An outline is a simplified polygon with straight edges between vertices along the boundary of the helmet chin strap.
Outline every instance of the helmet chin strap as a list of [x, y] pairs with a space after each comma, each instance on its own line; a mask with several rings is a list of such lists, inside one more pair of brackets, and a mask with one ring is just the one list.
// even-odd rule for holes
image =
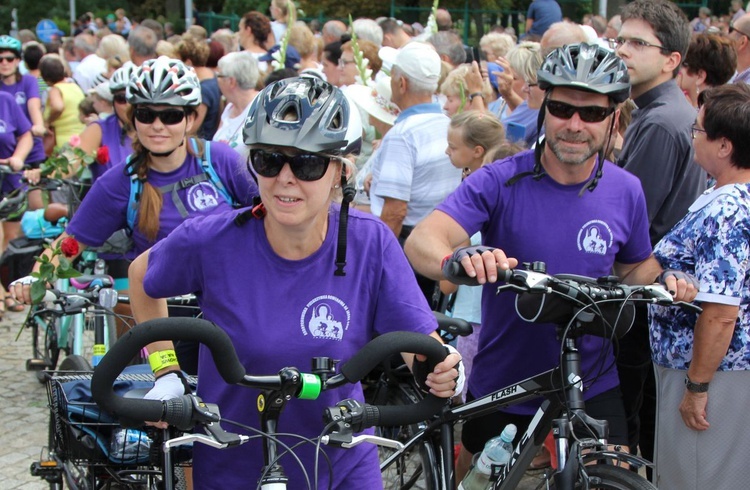
[[166, 152], [154, 152], [150, 150], [147, 151], [153, 156], [160, 157], [167, 157], [171, 155], [177, 149], [184, 145], [186, 133], [179, 145], [171, 150], [170, 150]]
[[335, 276], [345, 276], [344, 268], [346, 264], [346, 252], [347, 242], [346, 237], [347, 233], [349, 204], [354, 200], [356, 193], [356, 189], [351, 185], [347, 184], [346, 169], [342, 165], [341, 184], [343, 196], [340, 212], [338, 235], [336, 258], [335, 262], [336, 266]]

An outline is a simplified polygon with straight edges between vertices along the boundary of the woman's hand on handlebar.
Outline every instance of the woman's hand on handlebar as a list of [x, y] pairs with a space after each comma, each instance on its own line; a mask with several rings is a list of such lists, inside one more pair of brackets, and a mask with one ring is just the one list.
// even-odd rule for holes
[[674, 298], [674, 301], [682, 301], [690, 303], [694, 300], [699, 290], [699, 283], [696, 278], [689, 274], [678, 270], [666, 269], [658, 277], [656, 282], [664, 286]]
[[493, 283], [498, 280], [498, 269], [505, 270], [518, 266], [518, 261], [514, 258], [508, 258], [501, 249], [479, 245], [479, 246], [462, 247], [457, 249], [450, 255], [443, 259], [442, 269], [445, 277], [452, 282], [459, 284], [478, 284]]
[[24, 164], [24, 160], [21, 158], [13, 156], [4, 159], [0, 159], [0, 164], [9, 166], [13, 172], [17, 172], [23, 169]]
[[37, 281], [37, 278], [30, 276], [25, 276], [10, 283], [9, 288], [9, 292], [14, 299], [24, 304], [32, 304], [31, 289], [31, 284]]
[[[176, 372], [171, 372], [156, 379], [153, 387], [144, 397], [144, 399], [165, 401], [171, 399], [176, 398], [185, 394], [184, 384]], [[147, 425], [151, 425], [163, 429], [168, 427], [168, 422], [147, 422]]]
[[30, 169], [23, 172], [23, 177], [30, 185], [35, 185], [39, 183], [41, 179], [41, 169]]

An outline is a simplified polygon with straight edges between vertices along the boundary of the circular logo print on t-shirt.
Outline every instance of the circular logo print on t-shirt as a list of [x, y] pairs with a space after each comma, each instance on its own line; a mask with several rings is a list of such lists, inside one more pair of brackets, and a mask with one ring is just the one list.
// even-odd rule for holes
[[7, 131], [7, 126], [5, 121], [4, 120], [0, 120], [0, 134], [5, 134]]
[[25, 106], [27, 100], [26, 95], [24, 92], [20, 91], [15, 93], [15, 99], [18, 106]]
[[202, 211], [216, 207], [218, 203], [219, 196], [217, 190], [210, 183], [202, 182], [189, 188], [188, 193], [188, 204], [192, 211]]
[[583, 251], [589, 253], [601, 255], [605, 255], [613, 243], [613, 235], [610, 228], [604, 221], [598, 220], [591, 220], [582, 226], [578, 233], [577, 242], [579, 251]]
[[301, 329], [304, 335], [310, 334], [315, 338], [330, 340], [342, 340], [344, 332], [348, 329], [350, 320], [350, 311], [344, 302], [337, 297], [329, 295], [323, 295], [315, 298], [309, 302], [303, 311], [300, 320]]

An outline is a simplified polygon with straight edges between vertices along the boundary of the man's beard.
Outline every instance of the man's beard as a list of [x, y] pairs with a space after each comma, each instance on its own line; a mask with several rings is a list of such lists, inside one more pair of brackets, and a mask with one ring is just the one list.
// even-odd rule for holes
[[[547, 143], [555, 156], [559, 161], [567, 165], [574, 166], [580, 166], [601, 150], [601, 146], [595, 147], [592, 138], [585, 135], [586, 134], [567, 131], [562, 131], [553, 138], [548, 138]], [[573, 151], [564, 151], [568, 148], [564, 146], [564, 142], [586, 143], [588, 147]]]

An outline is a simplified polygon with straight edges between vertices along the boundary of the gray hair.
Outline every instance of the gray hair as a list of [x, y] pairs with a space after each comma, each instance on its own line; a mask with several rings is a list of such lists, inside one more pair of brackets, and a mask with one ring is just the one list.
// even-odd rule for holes
[[148, 57], [156, 55], [156, 48], [158, 41], [157, 34], [150, 28], [139, 25], [128, 35], [128, 44], [131, 50], [137, 55], [141, 57]]
[[454, 66], [458, 66], [466, 61], [466, 52], [460, 37], [455, 33], [451, 31], [439, 31], [431, 36], [428, 41], [429, 43], [433, 45], [438, 54], [442, 56], [447, 56], [450, 63]]
[[358, 38], [373, 42], [376, 46], [381, 47], [383, 40], [383, 33], [382, 29], [374, 19], [362, 18], [354, 21], [352, 27]]
[[218, 60], [218, 67], [222, 75], [234, 78], [237, 82], [238, 86], [243, 90], [250, 90], [256, 87], [259, 76], [259, 71], [256, 58], [250, 53], [246, 51], [234, 52], [227, 54]]
[[522, 42], [509, 51], [506, 57], [512, 69], [528, 83], [535, 83], [537, 79], [537, 72], [541, 66], [543, 61], [540, 44], [535, 42]]
[[[506, 33], [490, 32], [482, 37], [479, 44], [481, 48], [487, 48], [492, 51], [495, 56], [504, 57], [515, 45], [515, 41], [512, 36]], [[496, 60], [486, 60], [493, 62]]]
[[560, 21], [552, 24], [543, 35], [541, 40], [542, 56], [545, 57], [557, 48], [571, 44], [576, 44], [584, 42], [588, 42], [588, 38], [582, 27], [578, 24], [567, 21]]
[[91, 35], [87, 34], [78, 34], [74, 39], [74, 47], [83, 51], [88, 54], [92, 54], [96, 52], [97, 48], [97, 38]]
[[425, 94], [428, 93], [431, 95], [437, 92], [439, 80], [436, 80], [432, 82], [419, 78], [412, 78], [397, 66], [393, 66], [391, 70], [391, 76], [395, 78], [402, 77], [406, 78], [409, 82], [408, 87], [408, 93], [421, 93]]

